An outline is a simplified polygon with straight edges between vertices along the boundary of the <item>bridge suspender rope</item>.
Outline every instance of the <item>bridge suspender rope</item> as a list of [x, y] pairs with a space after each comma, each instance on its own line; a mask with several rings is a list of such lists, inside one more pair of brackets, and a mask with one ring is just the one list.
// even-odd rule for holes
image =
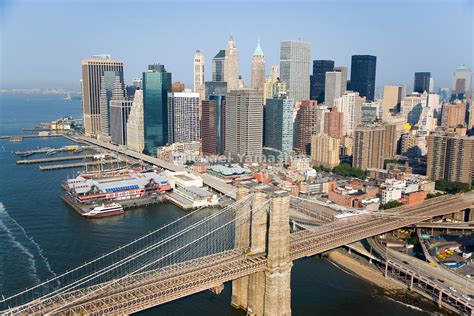
[[[105, 288], [110, 288], [111, 285], [123, 280], [130, 276], [146, 270], [155, 266], [166, 259], [166, 263], [162, 266], [168, 266], [186, 260], [206, 255], [210, 252], [218, 252], [233, 247], [234, 240], [231, 237], [226, 240], [222, 238], [215, 238], [210, 240], [214, 249], [206, 249], [207, 253], [195, 253], [193, 249], [201, 249], [204, 247], [196, 247], [183, 255], [179, 253], [184, 249], [204, 239], [225, 227], [229, 227], [239, 217], [235, 217], [235, 209], [250, 201], [252, 196], [247, 197], [249, 198], [242, 199], [228, 207], [213, 214], [158, 242], [158, 243], [139, 250], [126, 257], [114, 263], [106, 269], [100, 269], [88, 275], [38, 298], [17, 309], [10, 310], [10, 312], [16, 313], [22, 310], [33, 308], [38, 305], [63, 302], [66, 307], [80, 300], [84, 300], [85, 296], [81, 296], [71, 302], [63, 298], [78, 292], [72, 290], [84, 284], [90, 286], [92, 280], [100, 281], [91, 284], [106, 284], [103, 286], [88, 292], [87, 296], [94, 294]], [[146, 258], [140, 262], [136, 262], [125, 269], [125, 273], [112, 274], [109, 276], [104, 274], [113, 272], [123, 265], [131, 262], [135, 259], [153, 250], [162, 245], [167, 244], [171, 241], [179, 239], [188, 232], [192, 232], [198, 228], [201, 229], [204, 225], [209, 231], [203, 235], [201, 230], [188, 241], [179, 244], [177, 248], [162, 252], [165, 256]], [[215, 219], [219, 219], [224, 218], [224, 224], [218, 221], [213, 224], [209, 224]], [[29, 294], [32, 289], [23, 292]], [[226, 213], [232, 216], [225, 217]], [[106, 275], [101, 279], [100, 277]]]

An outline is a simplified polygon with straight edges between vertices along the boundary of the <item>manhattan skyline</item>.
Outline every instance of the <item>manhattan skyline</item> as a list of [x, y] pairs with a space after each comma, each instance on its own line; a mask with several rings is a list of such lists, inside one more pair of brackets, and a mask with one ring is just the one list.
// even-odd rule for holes
[[[473, 6], [471, 1], [392, 1], [379, 4], [374, 1], [339, 1], [255, 2], [179, 1], [175, 3], [163, 1], [145, 2], [116, 1], [112, 7], [111, 1], [63, 3], [50, 0], [40, 4], [29, 1], [4, 1], [0, 2], [1, 56], [0, 88], [61, 88], [79, 92], [80, 73], [77, 61], [95, 54], [106, 53], [125, 64], [125, 82], [129, 83], [147, 69], [147, 65], [156, 62], [164, 64], [173, 75], [173, 81], [183, 81], [188, 89], [193, 87], [193, 56], [197, 48], [205, 55], [206, 70], [205, 81], [211, 80], [210, 59], [221, 49], [225, 48], [229, 35], [233, 34], [239, 53], [239, 67], [246, 86], [251, 84], [251, 60], [258, 38], [265, 53], [267, 75], [272, 64], [279, 64], [280, 42], [286, 40], [302, 40], [311, 43], [311, 60], [320, 59], [335, 60], [337, 65], [350, 67], [351, 55], [368, 54], [377, 56], [376, 93], [380, 94], [383, 84], [407, 84], [408, 91], [413, 88], [414, 72], [430, 72], [435, 82], [435, 89], [452, 86], [452, 72], [463, 63], [472, 68], [472, 14]], [[44, 16], [55, 17], [44, 20]]]

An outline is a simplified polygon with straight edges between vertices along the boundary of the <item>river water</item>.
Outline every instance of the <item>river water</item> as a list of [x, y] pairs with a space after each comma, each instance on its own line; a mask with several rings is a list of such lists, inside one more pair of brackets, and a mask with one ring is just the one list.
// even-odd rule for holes
[[[17, 156], [11, 152], [42, 147], [59, 147], [71, 143], [63, 138], [26, 139], [21, 143], [11, 143], [6, 140], [0, 140], [0, 293], [6, 296], [33, 285], [39, 281], [72, 268], [99, 255], [160, 227], [186, 213], [172, 204], [163, 204], [131, 210], [120, 216], [95, 220], [87, 220], [81, 217], [62, 202], [60, 183], [78, 171], [69, 169], [43, 172], [38, 169], [38, 165], [16, 165]], [[307, 258], [295, 262], [292, 271], [292, 310], [294, 315], [425, 315], [433, 313], [418, 310], [393, 301], [380, 294], [375, 287], [341, 270], [325, 259]], [[80, 100], [64, 100], [62, 95], [0, 94], [0, 135], [20, 134], [22, 128], [34, 126], [41, 122], [47, 122], [65, 115], [71, 115], [77, 118], [82, 114]], [[245, 315], [230, 306], [230, 284], [226, 284], [224, 291], [219, 296], [207, 291], [142, 312], [145, 315]]]

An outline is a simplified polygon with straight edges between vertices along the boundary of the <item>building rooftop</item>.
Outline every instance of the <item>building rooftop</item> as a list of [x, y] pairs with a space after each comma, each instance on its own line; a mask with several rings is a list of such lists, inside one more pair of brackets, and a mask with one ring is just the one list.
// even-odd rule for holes
[[216, 58], [225, 58], [225, 50], [221, 50], [213, 57]]
[[264, 56], [264, 53], [260, 45], [260, 40], [258, 40], [257, 46], [253, 54], [253, 56]]

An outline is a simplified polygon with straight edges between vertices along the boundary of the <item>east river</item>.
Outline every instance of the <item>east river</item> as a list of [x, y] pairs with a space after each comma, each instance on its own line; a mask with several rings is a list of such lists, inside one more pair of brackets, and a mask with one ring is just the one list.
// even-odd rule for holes
[[[16, 165], [17, 156], [11, 152], [46, 147], [60, 147], [71, 143], [63, 138], [26, 139], [21, 143], [11, 143], [7, 140], [0, 140], [0, 295], [9, 295], [96, 257], [184, 215], [184, 211], [171, 204], [162, 204], [128, 211], [122, 216], [87, 221], [69, 208], [60, 198], [61, 191], [60, 182], [80, 170], [71, 169], [43, 172], [38, 169], [38, 165]], [[435, 314], [409, 307], [384, 297], [375, 287], [340, 269], [327, 260], [319, 258], [308, 258], [294, 262], [292, 273], [292, 315], [394, 315], [420, 315]], [[47, 122], [65, 115], [71, 115], [77, 118], [81, 116], [81, 100], [64, 100], [62, 95], [12, 94], [0, 94], [0, 135], [20, 134], [22, 128], [30, 128], [42, 122]], [[237, 311], [230, 306], [230, 284], [226, 284], [225, 289], [219, 296], [207, 291], [142, 312], [146, 315], [246, 315], [241, 311]]]

